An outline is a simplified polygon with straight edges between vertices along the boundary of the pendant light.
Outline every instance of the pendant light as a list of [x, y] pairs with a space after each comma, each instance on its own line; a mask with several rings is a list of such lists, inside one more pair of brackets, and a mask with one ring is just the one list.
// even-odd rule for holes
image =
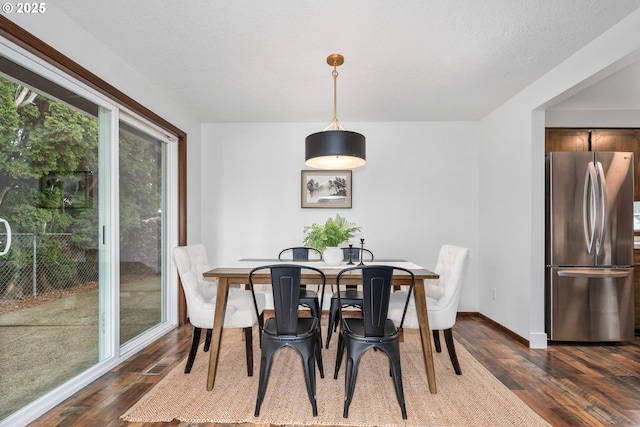
[[327, 59], [327, 63], [333, 67], [334, 91], [334, 116], [331, 124], [322, 131], [307, 136], [305, 140], [305, 162], [307, 166], [320, 169], [350, 169], [360, 167], [366, 163], [365, 137], [359, 133], [345, 130], [340, 124], [337, 118], [337, 67], [344, 63], [344, 57], [339, 54], [332, 54]]

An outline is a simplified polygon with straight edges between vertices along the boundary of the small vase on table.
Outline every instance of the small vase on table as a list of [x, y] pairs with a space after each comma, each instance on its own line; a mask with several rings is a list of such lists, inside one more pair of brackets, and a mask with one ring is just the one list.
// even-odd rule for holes
[[323, 253], [323, 260], [327, 266], [337, 266], [341, 263], [343, 258], [342, 251], [341, 247], [326, 247]]

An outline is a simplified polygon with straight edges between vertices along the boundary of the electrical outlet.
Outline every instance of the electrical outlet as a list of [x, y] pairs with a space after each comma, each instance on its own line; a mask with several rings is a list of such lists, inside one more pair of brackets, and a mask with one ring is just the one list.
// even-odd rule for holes
[[492, 296], [492, 300], [496, 300], [496, 288], [492, 288], [491, 291]]

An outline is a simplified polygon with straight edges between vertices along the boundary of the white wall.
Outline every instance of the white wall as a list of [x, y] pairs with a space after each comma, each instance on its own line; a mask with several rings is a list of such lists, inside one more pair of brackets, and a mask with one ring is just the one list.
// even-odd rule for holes
[[[367, 139], [367, 165], [353, 171], [353, 209], [304, 209], [300, 208], [301, 186], [301, 170], [306, 169], [304, 162], [304, 137], [324, 128], [326, 124], [277, 123], [235, 124], [203, 124], [202, 129], [202, 242], [208, 247], [211, 265], [219, 265], [244, 257], [273, 258], [282, 248], [302, 244], [304, 226], [323, 221], [337, 213], [360, 226], [366, 247], [372, 250], [378, 258], [405, 258], [431, 268], [435, 265], [440, 245], [448, 243], [469, 247], [471, 251], [470, 267], [460, 306], [461, 311], [478, 311], [477, 299], [479, 259], [478, 249], [478, 195], [479, 191], [478, 136], [479, 124], [475, 122], [425, 122], [417, 123], [343, 123], [348, 129], [362, 133]], [[223, 188], [220, 197], [212, 197], [210, 192], [214, 186]]]
[[[531, 347], [546, 347], [546, 337], [544, 330], [544, 143], [545, 109], [637, 59], [640, 51], [640, 10], [628, 17], [486, 117], [481, 123], [480, 178], [480, 251], [479, 300], [480, 312], [531, 341]], [[492, 287], [497, 289], [496, 301], [490, 297]]]

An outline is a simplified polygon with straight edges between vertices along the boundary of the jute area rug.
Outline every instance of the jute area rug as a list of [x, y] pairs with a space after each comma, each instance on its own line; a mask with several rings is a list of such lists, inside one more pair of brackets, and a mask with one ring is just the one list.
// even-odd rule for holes
[[313, 417], [305, 386], [300, 355], [293, 349], [285, 348], [276, 353], [265, 397], [259, 417], [254, 417], [260, 359], [256, 328], [254, 332], [255, 369], [252, 377], [246, 376], [246, 362], [241, 330], [225, 329], [223, 335], [216, 381], [213, 391], [206, 391], [206, 382], [209, 353], [204, 353], [201, 347], [190, 374], [183, 374], [186, 358], [148, 393], [122, 416], [123, 420], [134, 422], [169, 422], [175, 419], [186, 423], [201, 423], [212, 422], [225, 424], [244, 423], [287, 425], [378, 426], [543, 426], [549, 425], [473, 358], [461, 344], [455, 343], [463, 375], [455, 375], [445, 347], [441, 353], [434, 353], [438, 394], [429, 393], [418, 331], [405, 330], [405, 339], [401, 344], [402, 372], [408, 419], [403, 421], [389, 372], [388, 359], [384, 353], [370, 350], [364, 354], [360, 364], [355, 391], [348, 418], [343, 418], [344, 388], [344, 362], [337, 380], [332, 379], [336, 356], [337, 339], [332, 339], [330, 348], [322, 351], [326, 378], [317, 377], [318, 417]]

